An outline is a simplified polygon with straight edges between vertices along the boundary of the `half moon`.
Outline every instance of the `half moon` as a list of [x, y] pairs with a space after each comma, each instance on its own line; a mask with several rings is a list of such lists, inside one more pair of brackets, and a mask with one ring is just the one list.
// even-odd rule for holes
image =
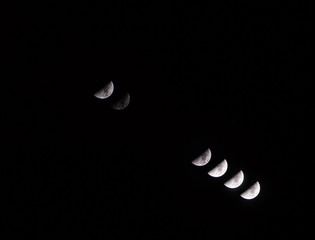
[[218, 165], [208, 172], [209, 175], [213, 177], [219, 177], [223, 175], [224, 175], [227, 170], [228, 166], [227, 161], [224, 159], [223, 161], [218, 164]]
[[211, 154], [212, 156], [210, 149], [208, 148], [207, 150], [198, 157], [192, 161], [192, 165], [193, 164], [197, 166], [203, 166], [207, 164], [210, 160], [211, 158]]
[[242, 171], [240, 171], [229, 180], [224, 183], [225, 186], [229, 188], [236, 188], [240, 186], [243, 182], [244, 178], [244, 175]]
[[253, 199], [259, 194], [260, 190], [260, 185], [258, 181], [253, 185], [240, 195], [243, 198], [248, 200]]
[[95, 97], [100, 99], [104, 99], [110, 97], [114, 90], [114, 86], [112, 81], [107, 84], [101, 89], [94, 94]]
[[126, 93], [121, 99], [111, 105], [112, 108], [116, 110], [121, 110], [125, 108], [129, 105], [130, 101], [130, 97], [129, 93]]

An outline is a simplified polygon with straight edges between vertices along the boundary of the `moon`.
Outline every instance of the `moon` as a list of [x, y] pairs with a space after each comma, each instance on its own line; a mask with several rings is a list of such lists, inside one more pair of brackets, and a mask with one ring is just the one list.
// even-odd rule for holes
[[240, 195], [243, 198], [248, 200], [253, 199], [259, 194], [260, 190], [260, 185], [258, 181], [254, 184], [244, 192]]
[[225, 159], [221, 162], [211, 170], [207, 173], [211, 176], [214, 177], [219, 177], [223, 175], [224, 175], [227, 170], [228, 166], [227, 162]]
[[207, 164], [210, 160], [211, 159], [211, 155], [212, 155], [210, 150], [209, 148], [198, 157], [193, 160], [192, 163], [193, 164], [197, 166], [203, 166]]
[[126, 93], [122, 98], [111, 105], [112, 108], [116, 110], [120, 110], [124, 109], [129, 105], [130, 101], [130, 97], [129, 93]]
[[242, 171], [240, 171], [230, 179], [224, 183], [225, 186], [229, 188], [236, 188], [240, 186], [243, 182], [244, 178], [244, 175]]
[[114, 85], [112, 81], [107, 84], [101, 89], [94, 94], [95, 97], [101, 99], [105, 99], [111, 96], [114, 90]]

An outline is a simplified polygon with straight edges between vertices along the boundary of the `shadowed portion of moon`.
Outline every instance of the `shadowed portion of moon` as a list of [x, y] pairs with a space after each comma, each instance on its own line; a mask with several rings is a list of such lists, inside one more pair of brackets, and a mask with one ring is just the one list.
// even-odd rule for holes
[[227, 161], [224, 159], [223, 161], [218, 164], [218, 165], [208, 172], [209, 175], [213, 177], [219, 177], [223, 175], [224, 175], [227, 170], [228, 166]]
[[243, 198], [248, 200], [253, 199], [259, 194], [260, 190], [260, 185], [258, 181], [254, 184], [244, 192], [240, 195]]
[[230, 179], [224, 183], [225, 186], [229, 188], [236, 188], [240, 186], [243, 182], [244, 178], [244, 175], [242, 171], [240, 171], [236, 174]]
[[101, 99], [105, 99], [111, 96], [114, 90], [114, 85], [112, 81], [107, 84], [101, 89], [94, 94], [95, 97]]
[[130, 97], [129, 93], [126, 93], [121, 99], [115, 102], [111, 105], [112, 108], [116, 110], [122, 110], [124, 109], [129, 105], [130, 101]]
[[198, 157], [192, 161], [192, 165], [193, 164], [197, 166], [203, 166], [205, 165], [210, 161], [211, 157], [211, 152], [209, 148], [207, 150]]

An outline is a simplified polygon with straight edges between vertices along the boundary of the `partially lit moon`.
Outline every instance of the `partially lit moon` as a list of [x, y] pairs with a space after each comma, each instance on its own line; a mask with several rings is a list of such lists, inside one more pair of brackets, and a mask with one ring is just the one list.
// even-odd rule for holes
[[229, 188], [236, 188], [240, 186], [243, 182], [244, 178], [244, 175], [242, 171], [240, 171], [230, 179], [224, 183], [225, 186]]
[[211, 176], [214, 177], [219, 177], [223, 175], [224, 175], [227, 170], [228, 166], [227, 162], [225, 159], [221, 162], [211, 170], [207, 173]]
[[241, 195], [241, 197], [248, 200], [253, 199], [259, 194], [260, 190], [260, 185], [258, 181], [256, 183], [249, 188], [244, 192]]
[[130, 101], [130, 97], [129, 93], [126, 93], [122, 98], [111, 105], [112, 108], [116, 110], [120, 110], [124, 109], [129, 105]]
[[210, 161], [211, 157], [211, 152], [209, 148], [208, 149], [195, 159], [192, 161], [192, 165], [193, 164], [197, 166], [203, 166], [205, 165]]
[[110, 97], [114, 90], [114, 85], [112, 81], [107, 84], [101, 89], [94, 94], [95, 97], [100, 99], [104, 99]]

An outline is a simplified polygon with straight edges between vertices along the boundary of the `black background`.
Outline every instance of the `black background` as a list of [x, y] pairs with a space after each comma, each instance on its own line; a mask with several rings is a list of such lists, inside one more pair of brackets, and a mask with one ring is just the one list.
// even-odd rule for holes
[[[88, 236], [96, 239], [141, 236], [151, 239], [186, 237], [218, 237], [222, 238], [239, 237], [262, 239], [274, 236], [285, 237], [294, 236], [299, 237], [307, 233], [311, 208], [306, 202], [307, 192], [305, 176], [300, 163], [305, 142], [305, 114], [307, 107], [304, 98], [304, 79], [310, 78], [309, 64], [311, 35], [310, 6], [290, 4], [280, 6], [214, 3], [203, 4], [175, 2], [150, 4], [146, 1], [127, 3], [116, 3], [61, 5], [12, 5], [7, 19], [8, 41], [6, 67], [9, 73], [7, 82], [14, 83], [6, 89], [11, 98], [7, 101], [9, 126], [9, 155], [8, 208], [10, 213], [6, 219], [6, 226], [12, 234], [29, 238], [49, 236]], [[239, 189], [229, 190], [222, 184], [239, 170], [243, 170], [246, 179]], [[131, 97], [130, 105], [121, 112], [109, 108], [111, 101], [127, 91]], [[211, 178], [206, 172], [225, 158], [230, 168], [222, 178]], [[249, 201], [242, 199], [239, 195], [257, 180], [261, 183], [261, 191], [257, 198]], [[212, 150], [212, 160], [204, 167], [195, 167], [190, 162], [208, 147]], [[109, 81], [113, 81], [115, 88], [113, 95], [104, 101], [96, 98], [92, 95]]]

